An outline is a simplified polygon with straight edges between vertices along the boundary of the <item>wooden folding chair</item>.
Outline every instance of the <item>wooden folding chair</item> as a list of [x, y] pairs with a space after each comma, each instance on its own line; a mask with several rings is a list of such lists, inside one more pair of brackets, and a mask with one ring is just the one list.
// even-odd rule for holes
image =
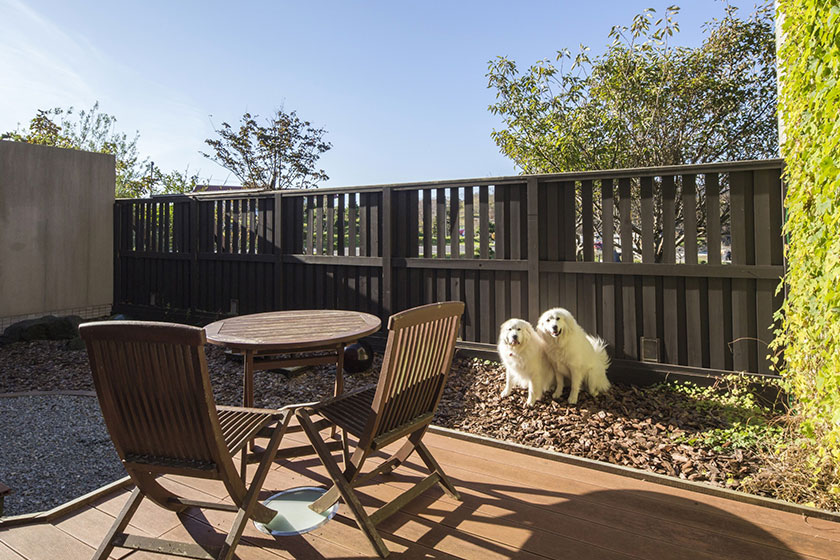
[[[203, 329], [175, 324], [121, 321], [89, 323], [80, 326], [79, 331], [86, 344], [96, 390], [105, 422], [119, 456], [136, 487], [95, 554], [94, 559], [106, 559], [115, 546], [201, 558], [230, 559], [249, 518], [268, 523], [276, 513], [258, 502], [258, 496], [288, 422], [290, 413], [276, 410], [215, 406], [204, 353], [205, 335]], [[180, 512], [191, 506], [235, 512], [234, 522], [222, 547], [203, 547], [190, 543], [179, 543], [123, 533], [144, 496], [166, 510]], [[159, 484], [155, 477], [164, 474], [174, 474], [222, 481], [232, 500], [232, 504], [195, 501], [178, 496]], [[271, 438], [250, 486], [245, 485], [246, 444], [258, 435]], [[232, 458], [237, 451], [242, 453], [241, 474], [237, 472]]]
[[[436, 483], [450, 496], [460, 500], [459, 494], [421, 440], [433, 417], [443, 392], [452, 361], [461, 317], [465, 306], [462, 302], [447, 302], [423, 306], [392, 315], [388, 325], [389, 333], [381, 372], [377, 386], [341, 395], [309, 407], [299, 408], [296, 414], [311, 443], [335, 484], [310, 507], [320, 514], [342, 497], [353, 513], [359, 526], [380, 556], [385, 557], [390, 553], [375, 528], [377, 524], [398, 510], [418, 495]], [[407, 460], [415, 450], [431, 473], [416, 485], [370, 515], [366, 514], [353, 488], [379, 474], [389, 472]], [[322, 416], [359, 440], [343, 471], [332, 456], [311, 417], [316, 414]], [[360, 476], [362, 465], [370, 454], [402, 438], [408, 438], [400, 449], [376, 469]]]

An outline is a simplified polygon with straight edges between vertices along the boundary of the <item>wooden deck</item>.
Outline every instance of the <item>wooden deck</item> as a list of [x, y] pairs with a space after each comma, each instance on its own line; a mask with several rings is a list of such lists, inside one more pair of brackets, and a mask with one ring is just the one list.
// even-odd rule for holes
[[[840, 523], [805, 516], [667, 486], [435, 434], [427, 434], [427, 444], [461, 491], [463, 502], [451, 500], [435, 487], [379, 526], [394, 558], [463, 559], [696, 559], [840, 559]], [[0, 560], [58, 560], [90, 557], [128, 496], [122, 490], [54, 522], [0, 529]], [[375, 557], [369, 545], [342, 504], [337, 517], [320, 528], [303, 536], [274, 538], [259, 532], [250, 523], [236, 554], [243, 560]], [[181, 519], [145, 501], [135, 518], [132, 531], [177, 540], [193, 540], [201, 544], [218, 543], [231, 524], [232, 513], [189, 510]], [[313, 457], [277, 464], [265, 483], [264, 497], [283, 488], [326, 483], [325, 472]], [[370, 506], [382, 505], [420, 475], [415, 463], [384, 477], [386, 483], [364, 488]], [[164, 482], [198, 499], [216, 499], [225, 496], [220, 484], [169, 477]], [[116, 550], [114, 558], [158, 559], [164, 556]], [[283, 446], [302, 443], [302, 434], [288, 435]]]

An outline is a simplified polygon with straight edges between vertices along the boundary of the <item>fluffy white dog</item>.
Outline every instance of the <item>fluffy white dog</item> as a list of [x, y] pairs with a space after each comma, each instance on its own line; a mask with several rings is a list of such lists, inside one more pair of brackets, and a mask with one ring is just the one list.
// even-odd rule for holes
[[519, 319], [510, 319], [501, 325], [497, 349], [506, 369], [506, 384], [501, 396], [506, 397], [510, 394], [513, 387], [527, 387], [528, 391], [527, 405], [531, 406], [548, 390], [555, 385], [559, 387], [555, 392], [554, 397], [558, 397], [563, 388], [562, 378], [558, 379], [553, 368], [548, 361], [542, 338], [527, 321]]
[[543, 342], [547, 358], [558, 376], [558, 389], [554, 392], [562, 391], [562, 377], [570, 379], [571, 390], [568, 401], [571, 405], [577, 402], [581, 385], [585, 382], [589, 393], [594, 396], [606, 391], [611, 387], [605, 372], [611, 363], [606, 351], [606, 342], [599, 338], [587, 334], [568, 310], [561, 308], [554, 308], [543, 313], [539, 320], [536, 330]]

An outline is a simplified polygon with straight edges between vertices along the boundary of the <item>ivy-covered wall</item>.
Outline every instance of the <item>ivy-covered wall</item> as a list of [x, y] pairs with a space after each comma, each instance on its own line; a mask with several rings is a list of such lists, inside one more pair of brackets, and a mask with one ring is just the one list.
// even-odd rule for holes
[[[783, 41], [778, 52], [780, 75], [780, 115], [785, 136], [781, 150], [787, 166], [786, 226], [788, 271], [786, 277], [788, 296], [783, 307], [783, 328], [777, 333], [776, 346], [784, 348], [785, 362], [783, 373], [796, 399], [796, 411], [802, 421], [803, 433], [811, 442], [815, 469], [835, 481], [840, 480], [840, 0], [778, 0]], [[837, 483], [831, 491], [840, 493]]]

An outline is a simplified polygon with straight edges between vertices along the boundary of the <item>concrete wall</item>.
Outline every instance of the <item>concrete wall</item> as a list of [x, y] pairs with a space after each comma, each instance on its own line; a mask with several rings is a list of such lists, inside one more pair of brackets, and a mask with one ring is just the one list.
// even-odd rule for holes
[[109, 155], [0, 140], [0, 327], [29, 316], [74, 313], [89, 317], [108, 313], [113, 300], [113, 216], [115, 181], [115, 159]]

